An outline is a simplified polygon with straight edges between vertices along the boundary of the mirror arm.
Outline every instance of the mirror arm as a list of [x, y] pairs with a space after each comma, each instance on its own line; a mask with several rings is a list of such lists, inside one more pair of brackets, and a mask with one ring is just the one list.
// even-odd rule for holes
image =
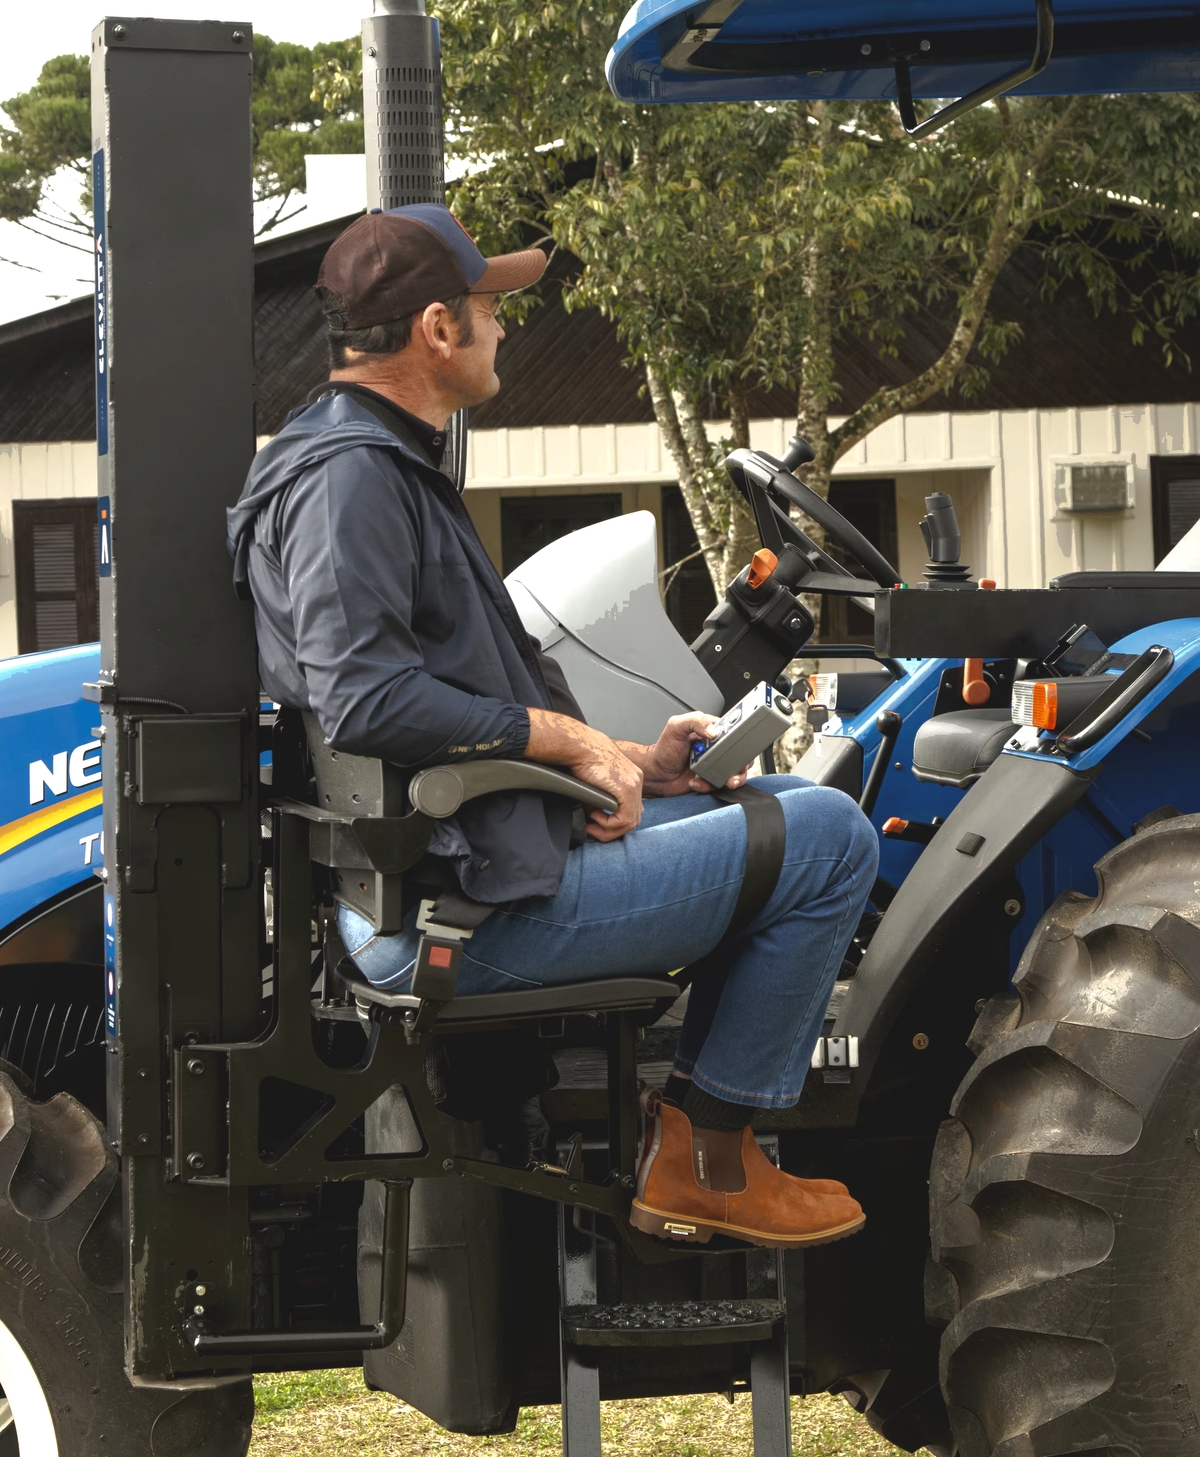
[[913, 101], [910, 63], [907, 59], [897, 62], [895, 69], [898, 107], [901, 121], [910, 139], [919, 140], [932, 134], [960, 116], [1031, 79], [1043, 71], [1051, 58], [1054, 36], [1054, 21], [1052, 0], [1035, 0], [1037, 32], [1033, 57], [1029, 63], [996, 79], [944, 107], [923, 122], [918, 122]]

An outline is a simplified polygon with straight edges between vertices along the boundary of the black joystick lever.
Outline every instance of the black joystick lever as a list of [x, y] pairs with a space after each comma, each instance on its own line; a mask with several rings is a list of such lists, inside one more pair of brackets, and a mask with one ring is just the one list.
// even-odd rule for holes
[[919, 523], [929, 556], [929, 562], [923, 575], [933, 586], [959, 586], [970, 582], [970, 567], [959, 562], [961, 550], [961, 535], [950, 494], [937, 492], [924, 499], [928, 513]]
[[875, 717], [875, 727], [881, 737], [880, 745], [859, 801], [859, 807], [869, 818], [872, 814], [891, 760], [891, 756], [903, 722], [899, 713], [884, 709]]
[[815, 451], [809, 443], [797, 434], [789, 439], [787, 451], [782, 459], [781, 464], [786, 471], [793, 472], [800, 467], [809, 463], [815, 459]]

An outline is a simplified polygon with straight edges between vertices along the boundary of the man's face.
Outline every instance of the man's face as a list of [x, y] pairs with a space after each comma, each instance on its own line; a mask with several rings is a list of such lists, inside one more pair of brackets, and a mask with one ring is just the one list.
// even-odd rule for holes
[[471, 328], [461, 330], [446, 371], [466, 405], [478, 405], [496, 394], [501, 386], [495, 370], [495, 357], [498, 344], [506, 335], [495, 317], [499, 296], [494, 294], [468, 295], [467, 304]]

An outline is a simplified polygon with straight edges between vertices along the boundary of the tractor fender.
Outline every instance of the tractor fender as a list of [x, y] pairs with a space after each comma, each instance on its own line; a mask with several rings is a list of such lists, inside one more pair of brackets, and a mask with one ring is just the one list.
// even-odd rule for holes
[[1011, 875], [1018, 862], [1085, 793], [1100, 768], [1080, 773], [1059, 762], [1003, 754], [958, 803], [899, 888], [870, 944], [842, 1002], [832, 1035], [857, 1037], [859, 1056], [858, 1090], [865, 1088], [893, 1024], [921, 981], [937, 963], [939, 952]]

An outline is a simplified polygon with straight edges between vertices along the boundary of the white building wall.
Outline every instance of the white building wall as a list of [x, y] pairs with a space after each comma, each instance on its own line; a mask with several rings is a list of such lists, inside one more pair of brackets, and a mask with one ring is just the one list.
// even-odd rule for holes
[[[964, 534], [964, 557], [977, 573], [1008, 587], [1038, 587], [1062, 572], [1086, 569], [1149, 569], [1153, 564], [1150, 456], [1200, 453], [1198, 405], [1140, 405], [1107, 408], [989, 412], [956, 412], [898, 417], [882, 425], [839, 462], [834, 474], [850, 478], [890, 477], [896, 479], [900, 570], [908, 580], [919, 580], [925, 557], [918, 526], [926, 493], [945, 489], [954, 496]], [[471, 432], [466, 496], [487, 547], [499, 556], [499, 500], [504, 496], [567, 491], [621, 491], [625, 509], [657, 509], [657, 486], [676, 480], [671, 460], [656, 424], [538, 427]], [[95, 446], [87, 441], [28, 445], [0, 444], [0, 658], [16, 652], [11, 501], [96, 494]], [[1072, 462], [1129, 462], [1134, 482], [1129, 510], [1075, 517], [1064, 513], [1057, 468]], [[790, 419], [752, 421], [751, 444], [779, 455], [794, 427]], [[714, 423], [709, 432], [718, 439], [723, 427]]]
[[[851, 478], [892, 477], [897, 483], [900, 570], [906, 578], [919, 579], [925, 557], [917, 523], [924, 512], [923, 496], [937, 489], [953, 494], [964, 531], [964, 560], [1002, 586], [1034, 587], [1072, 570], [1149, 569], [1153, 564], [1150, 456], [1200, 453], [1200, 425], [1195, 404], [1035, 411], [965, 412], [902, 416], [884, 423], [837, 464], [835, 476]], [[655, 424], [537, 427], [472, 433], [468, 462], [468, 501], [479, 492], [522, 492], [535, 488], [592, 489], [674, 482], [674, 467]], [[1073, 463], [1129, 463], [1134, 483], [1128, 510], [1083, 516], [1066, 514], [1059, 468]], [[795, 425], [788, 419], [752, 421], [751, 445], [780, 455]], [[714, 423], [709, 432], [716, 440], [724, 427]]]

